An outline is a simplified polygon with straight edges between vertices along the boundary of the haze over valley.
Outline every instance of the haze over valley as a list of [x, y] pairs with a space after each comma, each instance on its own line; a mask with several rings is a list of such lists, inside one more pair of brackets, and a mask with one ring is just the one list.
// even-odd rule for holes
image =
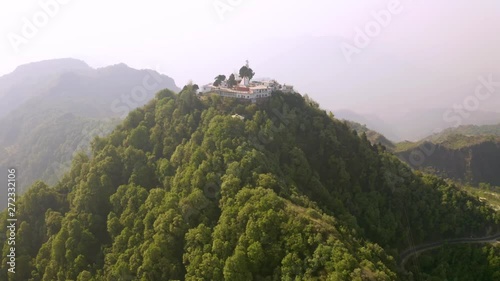
[[[430, 9], [429, 4], [412, 1], [395, 1], [395, 14], [390, 14], [390, 19], [378, 20], [385, 25], [373, 36], [366, 35], [366, 27], [387, 11], [392, 1], [373, 1], [369, 4], [346, 4], [339, 1], [317, 1], [313, 4], [274, 1], [264, 8], [258, 3], [246, 1], [225, 10], [215, 9], [216, 5], [226, 1], [189, 1], [189, 3], [159, 4], [151, 0], [141, 3], [141, 14], [147, 15], [147, 19], [124, 20], [129, 13], [137, 16], [135, 4], [110, 1], [102, 3], [96, 11], [94, 4], [76, 1], [61, 5], [57, 15], [31, 39], [19, 44], [17, 53], [6, 36], [0, 45], [0, 75], [9, 73], [21, 64], [55, 58], [70, 57], [82, 60], [95, 68], [124, 63], [135, 69], [154, 69], [175, 79], [180, 86], [191, 80], [201, 84], [211, 82], [213, 74], [221, 70], [236, 71], [238, 66], [248, 59], [261, 77], [272, 77], [284, 83], [292, 84], [302, 93], [307, 93], [326, 108], [334, 111], [350, 110], [362, 115], [375, 115], [394, 129], [396, 140], [418, 140], [434, 130], [454, 126], [456, 122], [444, 120], [443, 115], [455, 105], [463, 105], [467, 97], [474, 94], [480, 77], [492, 76], [498, 90], [486, 100], [481, 100], [478, 108], [467, 118], [463, 118], [463, 124], [490, 124], [497, 118], [500, 106], [500, 96], [498, 84], [500, 80], [500, 39], [497, 35], [500, 24], [498, 14], [500, 4], [496, 1], [485, 1], [480, 5], [466, 1], [434, 3]], [[29, 18], [42, 7], [25, 3], [15, 5], [1, 12], [1, 33], [22, 35], [23, 17]], [[341, 48], [347, 44], [356, 48], [360, 51], [345, 57]], [[111, 20], [106, 11], [117, 7], [122, 11]], [[189, 13], [190, 20], [179, 26], [183, 13]], [[367, 36], [365, 47], [357, 47], [363, 38]], [[437, 123], [433, 128], [424, 125], [430, 121]], [[165, 11], [172, 11], [170, 17], [163, 16]], [[281, 16], [272, 11], [281, 11], [285, 14]], [[92, 21], [87, 21], [88, 15], [92, 15]]]

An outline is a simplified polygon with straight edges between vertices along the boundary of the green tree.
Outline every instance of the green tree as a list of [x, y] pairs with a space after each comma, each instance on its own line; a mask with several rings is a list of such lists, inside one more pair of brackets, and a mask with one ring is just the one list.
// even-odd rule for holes
[[237, 84], [236, 81], [234, 73], [233, 75], [232, 73], [229, 77], [228, 81], [227, 84], [228, 82], [228, 87], [232, 88], [233, 87]]
[[214, 78], [215, 80], [216, 81], [212, 84], [217, 87], [218, 85], [219, 87], [221, 83], [226, 80], [226, 76], [224, 75], [219, 75]]
[[250, 80], [254, 77], [255, 73], [252, 69], [245, 65], [246, 66], [241, 67], [239, 71], [239, 76], [243, 78], [246, 77]]

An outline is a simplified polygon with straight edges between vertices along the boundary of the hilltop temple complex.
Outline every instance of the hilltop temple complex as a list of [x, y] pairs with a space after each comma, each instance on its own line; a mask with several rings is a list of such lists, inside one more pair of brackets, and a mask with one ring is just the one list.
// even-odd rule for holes
[[220, 75], [215, 78], [216, 82], [205, 85], [200, 89], [202, 94], [207, 94], [214, 93], [224, 97], [228, 97], [249, 100], [255, 103], [257, 100], [270, 97], [272, 92], [276, 90], [289, 93], [294, 92], [293, 86], [284, 84], [283, 85], [274, 80], [256, 81], [251, 80], [254, 74], [247, 61], [247, 64], [241, 68], [239, 74], [232, 74], [228, 80], [224, 75]]

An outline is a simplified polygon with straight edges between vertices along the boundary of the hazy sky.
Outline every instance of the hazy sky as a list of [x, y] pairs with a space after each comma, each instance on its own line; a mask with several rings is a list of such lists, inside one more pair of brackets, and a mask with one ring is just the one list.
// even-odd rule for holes
[[[84, 60], [93, 68], [123, 62], [134, 68], [154, 68], [174, 79], [179, 87], [191, 80], [199, 84], [209, 83], [219, 73], [227, 74], [238, 69], [248, 59], [257, 76], [277, 78], [281, 82], [294, 84], [302, 93], [307, 93], [328, 109], [348, 108], [362, 112], [387, 113], [388, 109], [409, 110], [418, 106], [445, 107], [462, 100], [473, 92], [478, 76], [492, 74], [500, 82], [500, 1], [489, 0], [479, 1], [372, 1], [368, 4], [329, 0], [305, 1], [265, 0], [146, 0], [140, 1], [54, 0], [26, 1], [2, 1], [0, 5], [0, 75], [11, 72], [20, 64], [53, 58], [72, 57]], [[357, 28], [364, 30], [372, 28], [372, 33], [366, 46], [356, 45], [354, 39]], [[350, 56], [350, 64], [340, 48], [346, 44], [358, 50]], [[372, 22], [376, 16], [372, 13], [377, 11], [382, 19], [377, 28]], [[485, 102], [482, 106], [491, 110], [493, 102]], [[50, 3], [47, 10], [42, 3]], [[500, 100], [500, 89], [495, 100]], [[32, 23], [37, 31], [29, 28]]]

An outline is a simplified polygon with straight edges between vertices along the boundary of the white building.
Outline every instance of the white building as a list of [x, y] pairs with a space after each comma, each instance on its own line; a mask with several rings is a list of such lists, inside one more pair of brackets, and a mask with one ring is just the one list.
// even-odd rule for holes
[[281, 90], [286, 93], [293, 93], [294, 91], [294, 90], [293, 86], [284, 84]]
[[208, 93], [214, 91], [214, 89], [217, 88], [212, 85], [213, 84], [208, 84], [203, 86], [202, 86], [201, 90], [200, 88], [201, 93]]
[[211, 91], [218, 94], [221, 96], [228, 97], [250, 100], [254, 102], [258, 99], [266, 98], [271, 96], [272, 89], [268, 87], [264, 86], [252, 86], [248, 87], [236, 86], [232, 88], [219, 87]]
[[[207, 84], [202, 87], [201, 92], [205, 94], [210, 93], [215, 93], [221, 96], [225, 97], [229, 97], [248, 100], [255, 102], [259, 99], [267, 98], [270, 97], [272, 92], [276, 90], [280, 90], [287, 93], [294, 93], [293, 86], [289, 85], [283, 85], [279, 84], [276, 80], [262, 81], [250, 81], [250, 77], [235, 77], [236, 79], [237, 85], [232, 87], [228, 87], [227, 80], [222, 82], [218, 87], [212, 85], [214, 84]], [[248, 66], [248, 60], [247, 62], [247, 68]]]

